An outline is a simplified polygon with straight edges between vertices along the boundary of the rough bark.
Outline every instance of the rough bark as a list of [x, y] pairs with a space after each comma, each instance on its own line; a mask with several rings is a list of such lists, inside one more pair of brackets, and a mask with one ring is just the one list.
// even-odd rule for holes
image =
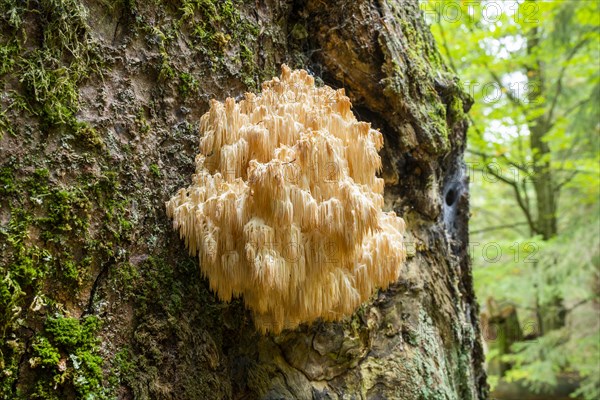
[[[3, 0], [1, 13], [2, 89], [0, 124], [0, 248], [1, 395], [10, 398], [77, 398], [85, 396], [131, 398], [245, 398], [487, 399], [478, 317], [467, 250], [468, 184], [462, 160], [470, 101], [442, 63], [416, 1], [276, 1], [120, 2], [112, 4], [91, 0], [42, 0], [23, 4]], [[378, 292], [349, 319], [339, 323], [316, 323], [275, 337], [258, 335], [241, 299], [225, 305], [216, 300], [166, 217], [163, 203], [191, 176], [198, 140], [197, 123], [211, 98], [235, 97], [277, 74], [281, 63], [308, 69], [327, 84], [347, 89], [358, 116], [381, 130], [386, 138], [383, 153], [386, 203], [407, 221], [409, 257], [398, 282], [387, 290]]]

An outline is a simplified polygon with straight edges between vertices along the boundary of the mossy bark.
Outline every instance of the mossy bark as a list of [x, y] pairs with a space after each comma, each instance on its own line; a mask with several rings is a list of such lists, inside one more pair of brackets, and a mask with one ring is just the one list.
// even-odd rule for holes
[[[487, 395], [478, 320], [467, 249], [468, 189], [462, 159], [467, 127], [464, 115], [471, 103], [441, 61], [416, 1], [215, 1], [211, 0], [151, 1], [42, 0], [35, 2], [1, 0], [0, 27], [1, 81], [0, 122], [0, 397], [13, 398], [302, 398], [486, 399]], [[281, 63], [308, 69], [327, 85], [346, 88], [359, 118], [370, 121], [385, 134], [383, 156], [387, 206], [407, 221], [409, 258], [397, 283], [375, 295], [350, 318], [341, 323], [318, 323], [274, 337], [257, 334], [241, 299], [225, 305], [215, 298], [165, 215], [164, 201], [189, 181], [198, 144], [197, 125], [211, 98], [236, 97], [276, 75]]]

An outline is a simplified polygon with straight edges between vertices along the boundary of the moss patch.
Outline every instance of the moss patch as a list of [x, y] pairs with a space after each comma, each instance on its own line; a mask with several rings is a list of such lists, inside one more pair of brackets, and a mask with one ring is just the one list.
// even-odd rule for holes
[[[100, 390], [102, 360], [95, 354], [92, 358], [90, 344], [86, 344], [84, 354], [76, 349], [91, 341], [90, 334], [99, 326], [96, 319], [84, 319], [80, 327], [78, 319], [47, 316], [52, 312], [61, 312], [80, 297], [79, 291], [93, 279], [93, 273], [115, 257], [115, 242], [127, 243], [131, 224], [126, 217], [125, 201], [118, 191], [119, 186], [114, 174], [107, 172], [103, 175], [81, 175], [81, 182], [61, 183], [44, 168], [31, 169], [28, 158], [20, 161], [10, 159], [0, 166], [0, 213], [9, 217], [8, 223], [0, 225], [0, 311], [0, 369], [5, 378], [0, 387], [0, 392], [5, 398], [27, 397], [50, 398], [48, 388], [58, 383], [70, 387], [78, 393], [104, 393], [105, 389]], [[34, 357], [30, 365], [33, 374], [40, 383], [35, 385], [35, 393], [14, 385], [23, 368], [23, 360]], [[71, 363], [73, 372], [60, 371], [60, 378], [55, 374], [48, 376], [43, 367], [55, 362], [57, 353]], [[92, 229], [93, 215], [102, 223], [102, 229]], [[41, 333], [27, 340], [28, 332], [39, 332], [39, 325], [45, 326]], [[81, 378], [82, 374], [93, 374], [94, 378]]]
[[[82, 139], [90, 145], [102, 146], [101, 140], [93, 128], [78, 120], [76, 115], [79, 110], [79, 97], [78, 88], [87, 78], [100, 71], [101, 65], [98, 45], [91, 37], [87, 19], [87, 10], [76, 0], [41, 0], [37, 2], [17, 2], [10, 0], [5, 0], [0, 3], [0, 12], [4, 17], [0, 25], [3, 34], [0, 40], [0, 52], [3, 56], [0, 66], [0, 75], [9, 75], [21, 84], [17, 91], [9, 91], [9, 101], [4, 114], [10, 109], [25, 116], [32, 115], [38, 118], [43, 129], [50, 129], [54, 127], [66, 128], [78, 139]], [[3, 131], [15, 134], [16, 130], [5, 121], [9, 119], [4, 118], [5, 123], [0, 123]], [[38, 31], [32, 32], [28, 28], [33, 20]]]
[[98, 341], [96, 334], [100, 326], [100, 320], [96, 317], [90, 316], [79, 319], [58, 315], [46, 319], [43, 331], [34, 337], [32, 356], [28, 361], [32, 368], [41, 370], [32, 386], [33, 390], [27, 394], [25, 389], [16, 395], [34, 399], [63, 399], [74, 393], [77, 398], [109, 399], [108, 390], [103, 387], [102, 359], [99, 353]]
[[260, 30], [259, 26], [241, 15], [240, 9], [247, 7], [242, 0], [183, 0], [179, 2], [157, 1], [158, 5], [174, 17], [169, 23], [158, 25], [153, 20], [154, 16], [144, 13], [141, 6], [132, 5], [132, 11], [136, 16], [136, 29], [142, 32], [148, 45], [157, 49], [160, 56], [158, 74], [159, 79], [166, 80], [178, 79], [180, 83], [179, 89], [182, 96], [186, 96], [191, 92], [196, 91], [199, 78], [191, 71], [180, 71], [172, 62], [172, 54], [181, 51], [176, 41], [183, 40], [195, 53], [195, 58], [206, 64], [212, 72], [233, 74], [250, 89], [258, 89], [258, 79], [262, 74], [257, 62], [257, 55], [254, 51]]

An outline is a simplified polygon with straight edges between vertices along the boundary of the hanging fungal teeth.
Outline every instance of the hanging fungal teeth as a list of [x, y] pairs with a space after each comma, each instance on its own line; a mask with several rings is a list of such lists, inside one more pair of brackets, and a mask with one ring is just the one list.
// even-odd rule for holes
[[196, 171], [188, 188], [179, 190], [166, 204], [167, 213], [191, 254], [199, 257], [201, 271], [209, 280], [211, 289], [225, 302], [236, 296], [242, 296], [247, 307], [253, 311], [257, 330], [276, 333], [317, 319], [338, 320], [350, 314], [379, 287], [384, 288], [397, 279], [406, 254], [403, 244], [404, 221], [393, 213], [383, 213], [383, 180], [375, 176], [382, 166], [378, 151], [383, 147], [383, 136], [368, 123], [357, 121], [343, 90], [335, 90], [327, 86], [315, 87], [313, 78], [305, 71], [293, 71], [283, 65], [281, 76], [264, 83], [261, 94], [247, 94], [239, 104], [229, 97], [224, 103], [213, 100], [207, 113], [201, 117], [199, 154], [195, 158]]

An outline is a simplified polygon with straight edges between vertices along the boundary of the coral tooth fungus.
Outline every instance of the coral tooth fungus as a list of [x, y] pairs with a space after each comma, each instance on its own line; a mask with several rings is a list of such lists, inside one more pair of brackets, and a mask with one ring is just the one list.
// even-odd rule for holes
[[383, 212], [383, 181], [375, 175], [382, 166], [378, 151], [383, 145], [382, 133], [371, 128], [369, 123], [357, 121], [351, 110], [351, 103], [342, 90], [315, 86], [313, 77], [303, 70], [292, 71], [283, 65], [281, 77], [264, 83], [261, 95], [248, 94], [239, 104], [229, 97], [224, 103], [212, 100], [209, 111], [200, 119], [200, 153], [196, 158], [196, 172], [189, 187], [182, 189], [166, 203], [168, 213], [192, 255], [198, 255], [202, 272], [208, 279], [212, 288], [222, 300], [228, 301], [234, 296], [243, 296], [246, 306], [253, 311], [256, 327], [262, 331], [278, 332], [316, 319], [337, 320], [349, 315], [379, 287], [385, 288], [398, 278], [405, 255], [403, 243], [404, 221], [392, 212]]

